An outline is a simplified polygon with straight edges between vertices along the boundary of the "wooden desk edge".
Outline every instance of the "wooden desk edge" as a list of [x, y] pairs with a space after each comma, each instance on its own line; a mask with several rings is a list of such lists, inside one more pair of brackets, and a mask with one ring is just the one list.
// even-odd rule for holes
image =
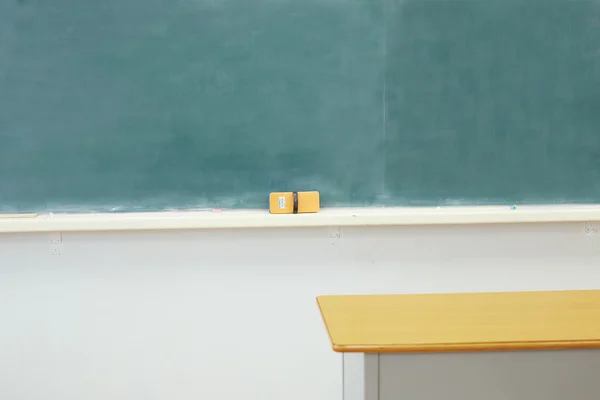
[[481, 351], [511, 351], [534, 350], [555, 350], [578, 349], [591, 349], [600, 348], [600, 339], [588, 340], [541, 341], [505, 342], [486, 342], [464, 343], [395, 344], [383, 345], [349, 344], [341, 344], [335, 343], [333, 339], [325, 318], [324, 311], [321, 305], [320, 299], [332, 296], [336, 297], [340, 295], [321, 295], [316, 298], [320, 313], [328, 334], [333, 351], [340, 353], [416, 353], [439, 352], [458, 352]]
[[319, 299], [324, 296], [317, 296], [316, 301], [319, 308], [320, 313], [322, 321], [325, 326], [330, 342], [332, 345], [333, 350], [336, 352], [359, 352], [361, 351], [343, 350], [339, 350], [339, 348], [346, 348], [346, 346], [337, 346], [337, 345], [333, 343], [333, 339], [331, 335], [331, 333], [325, 319], [324, 313], [319, 300]]
[[333, 351], [341, 353], [417, 353], [440, 352], [459, 352], [482, 351], [512, 351], [535, 350], [555, 350], [578, 349], [587, 349], [600, 348], [600, 340], [592, 341], [523, 342], [478, 343], [443, 344], [411, 345], [397, 345], [381, 346], [359, 345], [339, 345], [332, 342], [332, 347]]

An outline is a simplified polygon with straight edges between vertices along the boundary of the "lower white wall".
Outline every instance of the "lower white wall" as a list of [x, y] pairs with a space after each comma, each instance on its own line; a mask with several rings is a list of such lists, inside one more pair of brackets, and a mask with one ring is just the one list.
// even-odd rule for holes
[[0, 399], [46, 400], [51, 399], [72, 400], [233, 399], [342, 400], [341, 355], [332, 352], [315, 301], [316, 295], [338, 293], [402, 293], [600, 288], [600, 240], [584, 232], [584, 223], [342, 228], [338, 239], [334, 228], [78, 233], [63, 233], [62, 243], [52, 244], [55, 234], [0, 234]]

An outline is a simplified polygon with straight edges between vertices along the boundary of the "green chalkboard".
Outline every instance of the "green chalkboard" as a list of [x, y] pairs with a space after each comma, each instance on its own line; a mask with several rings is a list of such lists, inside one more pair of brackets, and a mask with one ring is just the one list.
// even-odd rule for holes
[[109, 0], [90, 2], [77, 0], [0, 0], [0, 211], [120, 211], [244, 207], [265, 207], [269, 191], [320, 190], [324, 206], [559, 203], [600, 202], [600, 2], [579, 0]]

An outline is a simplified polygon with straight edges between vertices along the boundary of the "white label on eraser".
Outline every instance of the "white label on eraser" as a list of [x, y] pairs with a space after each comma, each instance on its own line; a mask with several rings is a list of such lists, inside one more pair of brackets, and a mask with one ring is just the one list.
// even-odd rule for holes
[[285, 197], [279, 197], [278, 200], [278, 205], [279, 209], [285, 209], [286, 205], [286, 201]]

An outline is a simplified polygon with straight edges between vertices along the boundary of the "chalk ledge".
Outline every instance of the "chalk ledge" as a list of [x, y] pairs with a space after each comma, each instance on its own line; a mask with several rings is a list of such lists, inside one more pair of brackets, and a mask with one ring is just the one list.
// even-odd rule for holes
[[379, 208], [329, 208], [315, 214], [281, 215], [272, 215], [267, 211], [260, 210], [204, 211], [132, 213], [80, 214], [68, 214], [12, 215], [4, 218], [0, 213], [0, 232], [56, 232], [81, 231], [172, 230], [234, 228], [287, 228], [333, 226], [387, 226], [422, 225], [479, 224], [536, 223], [600, 221], [600, 205], [561, 205], [559, 206], [541, 206], [503, 207], [497, 206], [405, 208], [401, 207]]

